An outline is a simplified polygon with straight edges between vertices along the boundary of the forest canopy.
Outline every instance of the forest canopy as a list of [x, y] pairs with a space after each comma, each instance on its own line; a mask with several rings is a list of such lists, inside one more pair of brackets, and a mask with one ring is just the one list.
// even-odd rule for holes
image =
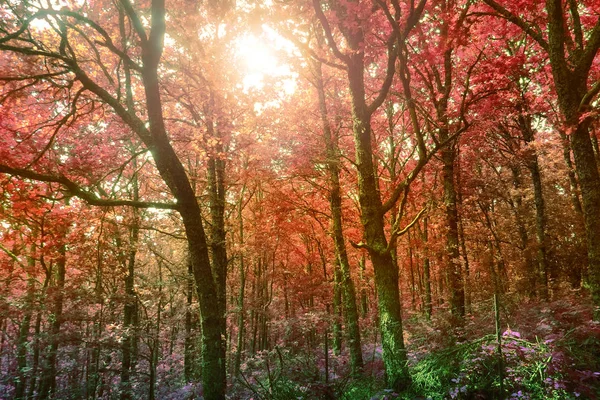
[[0, 398], [25, 399], [437, 399], [572, 399], [600, 397], [600, 177], [599, 173], [600, 5], [596, 0], [236, 0], [0, 0]]

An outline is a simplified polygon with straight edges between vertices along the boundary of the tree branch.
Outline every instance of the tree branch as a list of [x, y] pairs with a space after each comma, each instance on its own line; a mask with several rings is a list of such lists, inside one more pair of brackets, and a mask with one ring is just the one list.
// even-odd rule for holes
[[581, 112], [585, 112], [587, 108], [591, 103], [596, 95], [600, 92], [600, 80], [599, 80], [594, 83], [594, 84], [590, 89], [584, 96], [581, 101], [579, 107], [579, 111]]
[[427, 207], [425, 207], [419, 211], [412, 221], [401, 230], [395, 229], [392, 233], [387, 247], [385, 252], [389, 252], [395, 245], [398, 238], [406, 233], [416, 224], [427, 209]]
[[395, 31], [393, 32], [388, 40], [387, 48], [388, 46], [388, 59], [385, 78], [378, 95], [368, 107], [368, 111], [369, 115], [373, 114], [381, 105], [388, 95], [388, 93], [392, 84], [395, 71], [395, 63], [397, 58], [398, 50], [394, 45], [397, 35]]
[[83, 200], [90, 205], [106, 207], [123, 206], [129, 206], [137, 208], [151, 208], [171, 210], [179, 210], [179, 205], [172, 203], [149, 202], [126, 200], [115, 200], [99, 198], [98, 196], [86, 190], [63, 175], [51, 175], [38, 173], [27, 169], [17, 168], [10, 167], [6, 165], [0, 164], [0, 173], [11, 175], [42, 182], [53, 183], [57, 183], [61, 185], [71, 194]]
[[316, 15], [325, 33], [326, 39], [329, 46], [333, 52], [335, 56], [345, 63], [347, 64], [349, 61], [349, 57], [341, 52], [337, 46], [331, 30], [331, 28], [324, 13], [323, 12], [319, 0], [313, 0], [313, 6]]
[[587, 44], [580, 58], [576, 67], [576, 73], [587, 74], [590, 69], [593, 62], [600, 47], [600, 17], [599, 17], [596, 24], [593, 29], [587, 42]]
[[365, 243], [363, 242], [356, 243], [351, 240], [349, 241], [351, 245], [351, 246], [357, 249], [363, 249], [372, 250], [372, 248]]
[[549, 51], [549, 47], [548, 42], [544, 39], [540, 33], [534, 30], [533, 26], [526, 21], [507, 10], [506, 8], [498, 3], [494, 0], [483, 0], [485, 3], [497, 12], [499, 16], [516, 25], [533, 38], [544, 50]]

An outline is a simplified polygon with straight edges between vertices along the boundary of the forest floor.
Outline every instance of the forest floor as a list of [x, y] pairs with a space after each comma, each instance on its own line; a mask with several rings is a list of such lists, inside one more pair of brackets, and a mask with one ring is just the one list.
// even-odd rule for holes
[[[580, 291], [566, 291], [551, 302], [528, 301], [509, 295], [503, 296], [500, 309], [501, 321], [501, 358], [499, 353], [492, 299], [474, 302], [462, 328], [454, 328], [450, 322], [449, 313], [443, 306], [437, 308], [430, 322], [419, 311], [407, 311], [405, 318], [405, 339], [408, 352], [412, 386], [399, 393], [385, 387], [385, 376], [381, 354], [381, 347], [374, 329], [367, 330], [363, 339], [364, 375], [359, 379], [350, 377], [348, 354], [334, 355], [330, 350], [326, 364], [323, 347], [291, 352], [286, 346], [273, 351], [266, 351], [245, 363], [241, 380], [233, 383], [230, 399], [276, 400], [281, 399], [346, 399], [350, 400], [441, 399], [600, 399], [600, 323], [592, 320], [592, 306], [588, 296]], [[372, 321], [364, 320], [362, 326], [373, 325]]]

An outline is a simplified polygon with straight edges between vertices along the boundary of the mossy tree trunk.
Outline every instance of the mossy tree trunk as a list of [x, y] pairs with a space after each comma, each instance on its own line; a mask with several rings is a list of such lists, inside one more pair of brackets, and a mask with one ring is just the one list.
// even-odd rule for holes
[[[329, 120], [321, 64], [318, 60], [313, 62], [316, 87], [318, 95], [321, 119], [327, 160], [330, 208], [332, 213], [332, 233], [339, 272], [336, 267], [336, 297], [341, 294], [344, 321], [346, 325], [345, 336], [350, 355], [351, 369], [356, 374], [362, 370], [363, 366], [362, 348], [355, 286], [351, 276], [350, 264], [348, 259], [343, 232], [341, 187], [340, 186], [340, 157], [337, 137], [332, 132]], [[335, 349], [336, 337], [334, 329], [334, 349]]]
[[407, 365], [407, 356], [404, 342], [400, 301], [398, 269], [393, 261], [384, 229], [384, 211], [374, 170], [370, 123], [372, 112], [366, 104], [365, 98], [363, 53], [359, 52], [348, 56], [348, 76], [352, 101], [353, 127], [358, 177], [359, 200], [361, 211], [361, 219], [365, 244], [373, 265], [378, 300], [379, 322], [386, 374], [389, 386], [400, 391], [407, 386], [410, 381]]

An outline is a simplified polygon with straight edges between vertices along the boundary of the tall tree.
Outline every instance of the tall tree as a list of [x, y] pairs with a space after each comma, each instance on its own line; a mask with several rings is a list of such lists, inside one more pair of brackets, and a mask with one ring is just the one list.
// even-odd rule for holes
[[[61, 185], [73, 195], [79, 196], [93, 205], [125, 205], [174, 209], [181, 217], [186, 233], [201, 311], [204, 395], [208, 399], [224, 399], [226, 384], [225, 353], [226, 349], [224, 275], [211, 267], [208, 242], [203, 223], [201, 209], [185, 169], [170, 140], [163, 110], [160, 67], [166, 28], [166, 12], [164, 0], [153, 0], [148, 10], [137, 10], [131, 2], [124, 0], [117, 6], [107, 3], [92, 9], [86, 4], [70, 9], [66, 7], [15, 8], [8, 4], [3, 9], [3, 20], [1, 24], [0, 49], [2, 55], [23, 66], [36, 62], [47, 66], [49, 70], [39, 73], [26, 68], [5, 79], [12, 81], [28, 82], [42, 86], [65, 82], [69, 89], [62, 92], [65, 96], [62, 100], [70, 111], [58, 128], [64, 127], [67, 120], [76, 115], [83, 99], [101, 103], [104, 110], [110, 113], [135, 134], [153, 157], [155, 166], [176, 204], [102, 198], [83, 188], [75, 181], [66, 177], [65, 172], [39, 169], [35, 172], [29, 168], [4, 164], [0, 166], [0, 172]], [[108, 72], [117, 71], [126, 63], [135, 74], [137, 93], [144, 94], [137, 100], [142, 106], [138, 109], [127, 109], [119, 76]], [[116, 7], [122, 7], [126, 16], [128, 26], [136, 46], [128, 49], [120, 48], [119, 32], [111, 28], [118, 25]], [[33, 21], [44, 20], [50, 28], [40, 30], [32, 26]], [[141, 12], [148, 12], [150, 16], [147, 28], [142, 21]], [[69, 95], [71, 86], [77, 88], [74, 96]], [[19, 89], [8, 94], [18, 95]], [[87, 54], [96, 55], [90, 61]], [[44, 154], [45, 149], [33, 163]]]
[[332, 222], [332, 234], [335, 246], [335, 253], [340, 270], [339, 283], [342, 294], [343, 314], [346, 325], [346, 337], [349, 349], [352, 369], [355, 374], [360, 372], [363, 367], [362, 349], [355, 287], [351, 275], [350, 265], [343, 233], [342, 208], [342, 198], [340, 184], [340, 159], [337, 136], [333, 134], [330, 124], [322, 72], [322, 63], [317, 60], [313, 62], [315, 85], [318, 93], [320, 113], [326, 152], [330, 197], [330, 203]]
[[[426, 162], [424, 143], [420, 149], [420, 161], [403, 182], [396, 187], [391, 198], [384, 203], [380, 194], [373, 153], [371, 118], [384, 102], [393, 83], [396, 67], [398, 43], [402, 42], [417, 23], [425, 6], [425, 0], [416, 5], [411, 2], [402, 25], [400, 19], [402, 14], [400, 4], [396, 1], [392, 1], [393, 9], [389, 10], [387, 4], [380, 4], [382, 14], [375, 9], [367, 16], [376, 20], [378, 15], [385, 24], [390, 24], [393, 28], [384, 43], [387, 54], [384, 58], [385, 75], [374, 99], [370, 99], [366, 89], [365, 80], [366, 71], [365, 48], [366, 33], [364, 29], [366, 18], [356, 11], [366, 12], [358, 2], [331, 2], [323, 4], [314, 0], [313, 7], [331, 51], [344, 66], [351, 100], [352, 126], [355, 148], [355, 161], [358, 174], [358, 193], [364, 237], [364, 242], [356, 245], [367, 249], [373, 265], [378, 298], [379, 324], [383, 347], [383, 356], [388, 384], [398, 390], [404, 388], [410, 380], [407, 367], [407, 358], [403, 334], [399, 286], [399, 274], [391, 253], [401, 229], [396, 225], [388, 241], [385, 231], [385, 214], [392, 209], [403, 193], [406, 199], [409, 184]], [[336, 27], [343, 37], [348, 47], [347, 52], [340, 48], [340, 40], [336, 38], [332, 27]], [[336, 17], [337, 24], [332, 26], [323, 9], [330, 9]]]
[[[590, 127], [591, 121], [588, 114], [592, 107], [592, 103], [600, 90], [600, 80], [590, 85], [589, 81], [596, 56], [600, 47], [600, 16], [592, 23], [582, 18], [580, 5], [577, 1], [546, 0], [543, 11], [541, 5], [533, 5], [527, 8], [532, 18], [528, 19], [522, 17], [508, 5], [504, 5], [494, 0], [483, 0], [496, 14], [517, 26], [530, 36], [548, 55], [559, 106], [567, 130], [570, 134], [570, 142], [575, 160], [577, 176], [581, 190], [589, 263], [589, 282], [596, 307], [595, 318], [600, 319], [600, 260], [600, 178], [590, 135]], [[537, 24], [527, 22], [531, 19], [541, 20], [545, 24], [547, 37]]]

